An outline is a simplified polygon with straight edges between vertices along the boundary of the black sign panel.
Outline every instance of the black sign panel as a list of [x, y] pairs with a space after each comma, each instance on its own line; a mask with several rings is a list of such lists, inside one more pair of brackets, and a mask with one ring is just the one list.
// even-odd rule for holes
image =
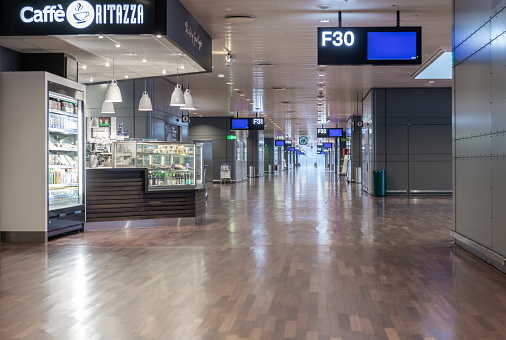
[[231, 118], [231, 130], [264, 130], [264, 118]]
[[318, 65], [391, 65], [414, 64], [421, 64], [421, 27], [318, 27]]
[[328, 129], [326, 128], [318, 128], [317, 131], [317, 138], [327, 138], [328, 136]]
[[330, 138], [343, 137], [343, 132], [342, 128], [318, 128], [317, 131], [317, 138]]
[[55, 2], [48, 0], [22, 0], [18, 1], [3, 1], [1, 15], [2, 20], [1, 29], [1, 35], [67, 35], [90, 34], [158, 34], [155, 21], [156, 9], [155, 0], [118, 0], [114, 2], [103, 0], [63, 0]]
[[165, 0], [167, 3], [166, 17], [167, 23], [166, 33], [169, 39], [181, 48], [186, 51], [196, 59], [207, 71], [211, 71], [212, 67], [212, 40], [208, 33], [203, 29], [197, 21], [178, 0]]

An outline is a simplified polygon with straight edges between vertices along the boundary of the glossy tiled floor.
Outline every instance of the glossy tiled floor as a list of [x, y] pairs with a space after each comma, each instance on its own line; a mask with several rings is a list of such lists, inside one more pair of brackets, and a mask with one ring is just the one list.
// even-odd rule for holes
[[93, 231], [56, 240], [46, 245], [0, 245], [0, 339], [224, 339], [229, 340], [252, 339], [506, 339], [506, 276], [451, 244], [452, 204], [450, 197], [407, 198], [403, 197], [374, 198], [363, 194], [357, 187], [335, 179], [334, 174], [302, 169], [292, 174], [287, 173], [233, 185], [216, 185], [210, 188], [206, 227], [166, 227]]

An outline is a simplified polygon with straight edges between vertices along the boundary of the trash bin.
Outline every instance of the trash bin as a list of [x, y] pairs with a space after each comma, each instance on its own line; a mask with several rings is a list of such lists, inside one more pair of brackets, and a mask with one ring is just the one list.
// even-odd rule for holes
[[356, 169], [355, 167], [355, 183], [362, 183], [362, 180], [361, 176], [362, 174], [361, 167], [357, 167]]
[[375, 170], [373, 173], [373, 195], [376, 196], [386, 196], [386, 170]]
[[270, 163], [268, 166], [268, 173], [272, 173], [272, 166]]
[[255, 176], [255, 166], [249, 166], [249, 178], [254, 178]]

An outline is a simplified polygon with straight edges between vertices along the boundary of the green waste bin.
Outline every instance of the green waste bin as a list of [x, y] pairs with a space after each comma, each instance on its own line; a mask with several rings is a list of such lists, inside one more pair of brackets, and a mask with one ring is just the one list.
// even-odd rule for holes
[[375, 170], [373, 173], [373, 192], [374, 196], [386, 196], [386, 170]]

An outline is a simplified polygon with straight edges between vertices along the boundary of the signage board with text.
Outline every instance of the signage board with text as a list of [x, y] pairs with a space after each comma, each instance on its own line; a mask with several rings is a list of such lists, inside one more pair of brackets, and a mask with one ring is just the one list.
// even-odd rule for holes
[[422, 32], [421, 27], [318, 27], [318, 65], [388, 65], [421, 64]]

